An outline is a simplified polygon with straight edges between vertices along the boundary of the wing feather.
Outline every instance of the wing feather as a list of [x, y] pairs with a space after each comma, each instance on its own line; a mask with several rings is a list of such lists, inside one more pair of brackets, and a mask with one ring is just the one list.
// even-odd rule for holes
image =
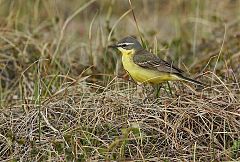
[[158, 57], [155, 55], [151, 53], [144, 49], [137, 51], [133, 58], [134, 63], [135, 63], [140, 66], [146, 68], [154, 70], [157, 70], [161, 72], [171, 73], [175, 73], [180, 74], [184, 72], [184, 71], [163, 60]]

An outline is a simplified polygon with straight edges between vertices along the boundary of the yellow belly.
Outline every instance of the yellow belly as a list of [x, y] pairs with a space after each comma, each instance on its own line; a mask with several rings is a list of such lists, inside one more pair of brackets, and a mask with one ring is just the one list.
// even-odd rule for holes
[[142, 83], [147, 83], [156, 84], [161, 83], [167, 81], [180, 80], [180, 78], [176, 75], [168, 73], [162, 72], [157, 71], [143, 68], [134, 63], [133, 60], [132, 56], [128, 55], [123, 55], [122, 58], [123, 65], [125, 70], [129, 73], [134, 80], [134, 81]]

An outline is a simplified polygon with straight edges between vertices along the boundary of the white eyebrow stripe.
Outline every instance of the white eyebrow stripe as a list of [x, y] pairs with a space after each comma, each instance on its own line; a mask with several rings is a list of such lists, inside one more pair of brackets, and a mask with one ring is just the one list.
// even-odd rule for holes
[[133, 45], [135, 43], [119, 43], [118, 45], [120, 46], [125, 45]]

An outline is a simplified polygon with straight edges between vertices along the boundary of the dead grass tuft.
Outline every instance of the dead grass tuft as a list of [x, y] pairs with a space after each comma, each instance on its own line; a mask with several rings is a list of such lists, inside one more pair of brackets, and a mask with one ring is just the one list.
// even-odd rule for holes
[[[8, 160], [12, 159], [28, 161], [50, 160], [55, 161], [81, 159], [89, 160], [112, 159], [133, 159], [143, 161], [153, 160], [154, 161], [167, 160], [172, 161], [176, 160], [187, 161], [197, 160], [208, 161], [215, 160], [219, 161], [232, 160], [240, 155], [233, 150], [233, 143], [239, 141], [240, 131], [239, 115], [240, 107], [239, 100], [233, 100], [239, 97], [234, 91], [234, 85], [227, 85], [229, 89], [224, 92], [225, 87], [220, 85], [213, 90], [209, 88], [195, 94], [188, 89], [179, 96], [169, 97], [167, 93], [162, 93], [162, 97], [144, 104], [141, 97], [137, 94], [132, 96], [136, 90], [135, 88], [126, 88], [132, 86], [125, 83], [114, 82], [107, 87], [103, 87], [96, 85], [87, 83], [83, 81], [67, 88], [60, 93], [37, 104], [29, 104], [27, 105], [23, 103], [6, 108], [1, 114], [1, 153], [2, 160]], [[113, 87], [124, 87], [121, 89], [117, 89]], [[232, 92], [232, 95], [225, 95]]]

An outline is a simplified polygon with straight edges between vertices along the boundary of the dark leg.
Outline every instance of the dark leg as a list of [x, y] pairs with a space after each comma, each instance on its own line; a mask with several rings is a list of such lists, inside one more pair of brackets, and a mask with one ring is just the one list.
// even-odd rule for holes
[[159, 98], [160, 94], [160, 91], [162, 87], [162, 84], [158, 84], [156, 87], [156, 91], [155, 96], [157, 98]]
[[173, 97], [172, 91], [170, 85], [168, 81], [167, 83], [168, 87], [171, 97]]
[[159, 98], [160, 94], [160, 91], [162, 87], [162, 84], [154, 85], [152, 83], [151, 88], [152, 88], [150, 92], [148, 93], [144, 93], [147, 95], [144, 99], [143, 101], [144, 103], [149, 99], [154, 99]]

